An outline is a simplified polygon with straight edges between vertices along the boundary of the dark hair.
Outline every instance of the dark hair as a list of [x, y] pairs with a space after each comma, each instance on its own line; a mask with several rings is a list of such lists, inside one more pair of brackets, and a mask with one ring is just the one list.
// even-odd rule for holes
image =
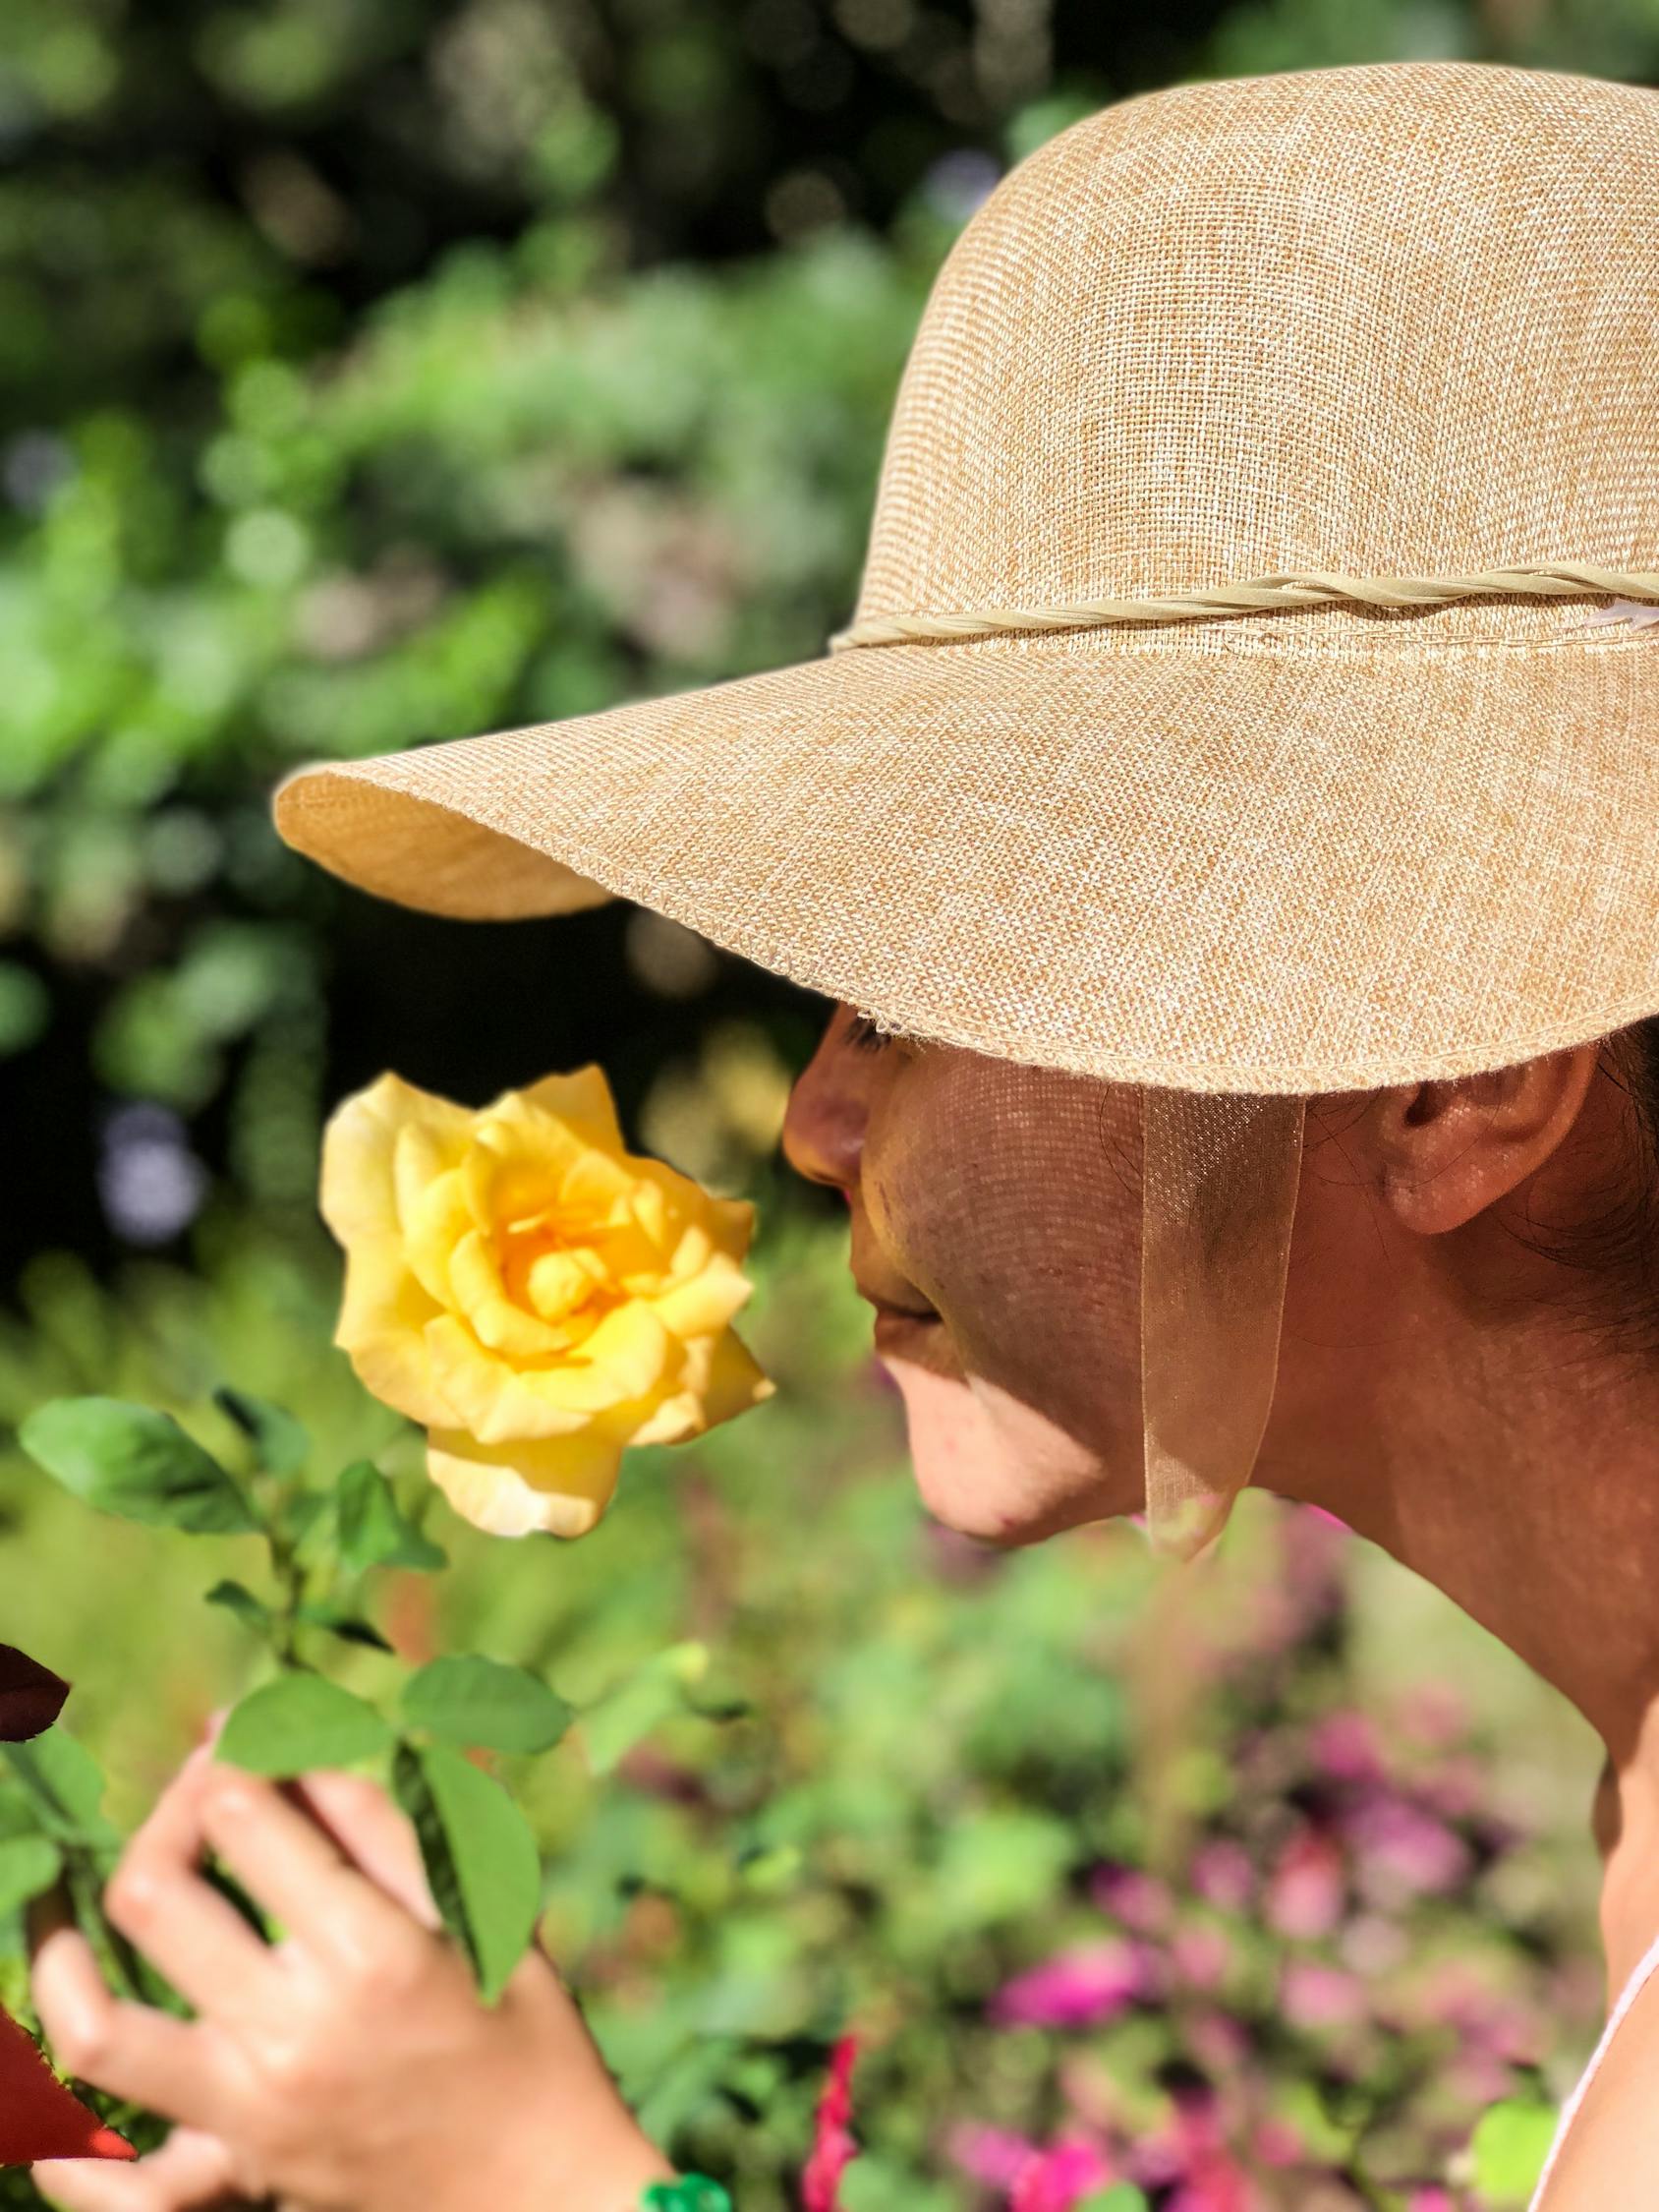
[[1597, 1203], [1578, 1221], [1570, 1225], [1529, 1223], [1517, 1235], [1523, 1246], [1586, 1278], [1575, 1320], [1602, 1344], [1640, 1361], [1659, 1356], [1659, 1017], [1650, 1017], [1606, 1038], [1600, 1051], [1599, 1070], [1630, 1099], [1629, 1149], [1616, 1163]]

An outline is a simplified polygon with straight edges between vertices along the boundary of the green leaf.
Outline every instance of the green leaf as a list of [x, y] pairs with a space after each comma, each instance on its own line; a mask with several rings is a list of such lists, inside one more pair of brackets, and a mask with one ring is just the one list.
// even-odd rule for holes
[[392, 1740], [393, 1730], [374, 1709], [343, 1688], [315, 1674], [290, 1674], [251, 1692], [228, 1716], [216, 1744], [215, 1757], [271, 1778], [293, 1778], [313, 1769], [349, 1767], [381, 1753]]
[[1148, 2199], [1134, 2183], [1123, 2182], [1115, 2183], [1080, 2200], [1073, 2212], [1148, 2212]]
[[398, 1506], [390, 1485], [372, 1461], [355, 1461], [338, 1478], [335, 1500], [340, 1559], [349, 1572], [360, 1573], [378, 1566], [398, 1566], [423, 1571], [435, 1571], [447, 1564], [447, 1554], [415, 1528]]
[[29, 1415], [18, 1429], [22, 1447], [46, 1473], [93, 1507], [141, 1523], [169, 1526], [194, 1534], [248, 1533], [259, 1525], [240, 1488], [216, 1461], [167, 1415], [150, 1408], [96, 1396], [53, 1400]]
[[629, 1750], [670, 1716], [687, 1710], [688, 1693], [708, 1669], [708, 1648], [696, 1642], [672, 1646], [655, 1655], [642, 1667], [581, 1714], [582, 1733], [590, 1769], [599, 1775], [612, 1772]]
[[575, 1717], [574, 1709], [528, 1669], [477, 1656], [441, 1658], [421, 1668], [403, 1687], [403, 1710], [407, 1721], [453, 1743], [518, 1753], [542, 1753], [559, 1741]]
[[204, 1594], [204, 1601], [221, 1606], [230, 1611], [247, 1627], [257, 1634], [263, 1635], [268, 1631], [273, 1617], [270, 1609], [240, 1582], [223, 1578]]
[[446, 1926], [471, 1959], [484, 2002], [493, 2004], [532, 1942], [541, 1902], [541, 1866], [536, 1840], [521, 1812], [500, 1785], [448, 1746], [400, 1743], [393, 1764], [393, 1790], [419, 1836], [429, 1883]]
[[50, 1888], [57, 1879], [62, 1867], [61, 1853], [54, 1843], [42, 1835], [12, 1837], [0, 1840], [0, 1913], [11, 1912]]
[[330, 1500], [324, 1492], [313, 1489], [299, 1489], [291, 1491], [277, 1502], [274, 1518], [280, 1532], [297, 1552], [303, 1547], [308, 1537], [323, 1515]]
[[44, 1833], [55, 1839], [99, 1847], [121, 1843], [119, 1832], [100, 1813], [105, 1781], [96, 1759], [60, 1724], [29, 1742], [0, 1746], [0, 1751], [29, 1798]]
[[1544, 2165], [1558, 2123], [1554, 2108], [1531, 2099], [1508, 2099], [1487, 2109], [1474, 2129], [1471, 2148], [1476, 2184], [1483, 2196], [1491, 2199], [1495, 2210], [1528, 2203]]
[[214, 1402], [252, 1441], [259, 1466], [274, 1477], [295, 1476], [303, 1470], [311, 1453], [310, 1437], [301, 1423], [284, 1408], [256, 1396], [225, 1386], [214, 1391]]
[[301, 1622], [321, 1628], [345, 1641], [390, 1653], [394, 1648], [384, 1636], [368, 1621], [339, 1607], [318, 1601], [305, 1602], [297, 1608], [296, 1617]]

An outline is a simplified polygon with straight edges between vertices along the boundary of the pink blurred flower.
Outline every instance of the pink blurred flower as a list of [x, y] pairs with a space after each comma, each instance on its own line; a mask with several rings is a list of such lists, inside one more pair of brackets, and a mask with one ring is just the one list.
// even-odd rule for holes
[[1290, 1837], [1270, 1877], [1265, 1904], [1266, 1919], [1278, 1933], [1291, 1938], [1316, 1939], [1330, 1934], [1342, 1919], [1346, 1893], [1346, 1873], [1344, 1853], [1334, 1837], [1306, 1827]]
[[1256, 1878], [1252, 1861], [1240, 1843], [1220, 1837], [1201, 1846], [1194, 1854], [1189, 1875], [1191, 1889], [1208, 1902], [1226, 1910], [1241, 1910], [1255, 1893]]
[[1181, 2099], [1173, 2127], [1182, 2158], [1178, 2186], [1166, 2207], [1166, 2212], [1253, 2212], [1257, 2199], [1246, 2177], [1222, 2140], [1220, 2112], [1216, 2099], [1209, 2095]]
[[801, 2197], [803, 2212], [840, 2212], [839, 2183], [846, 2166], [857, 2155], [858, 2145], [849, 2127], [852, 2114], [851, 2077], [858, 2051], [857, 2039], [850, 2035], [841, 2037], [832, 2048], [829, 2072], [816, 2111], [813, 2146], [802, 2175]]
[[1082, 2198], [1116, 2179], [1116, 2174], [1096, 2145], [1082, 2138], [1072, 2138], [1035, 2156], [1018, 2176], [1008, 2199], [1008, 2212], [1069, 2212]]
[[1395, 1706], [1402, 1731], [1418, 1742], [1434, 1748], [1446, 1748], [1468, 1732], [1471, 1718], [1469, 1705], [1461, 1695], [1442, 1680], [1424, 1680], [1402, 1693]]
[[1364, 1989], [1357, 1977], [1312, 1960], [1293, 1959], [1287, 1962], [1280, 1981], [1280, 2006], [1286, 2017], [1294, 2025], [1307, 2031], [1348, 2024], [1364, 2015], [1368, 2007]]
[[1291, 2166], [1305, 2160], [1307, 2148], [1299, 2131], [1290, 2123], [1272, 2115], [1260, 2123], [1255, 2132], [1253, 2148], [1257, 2157], [1263, 2164], [1276, 2167]]
[[1406, 2212], [1456, 2212], [1455, 2200], [1449, 2192], [1440, 2186], [1431, 2184], [1413, 2189], [1406, 2200]]
[[1191, 1987], [1207, 1991], [1215, 1988], [1225, 1977], [1232, 1963], [1234, 1948], [1230, 1938], [1221, 1929], [1207, 1925], [1187, 1925], [1176, 1930], [1170, 1943], [1170, 1955], [1177, 1975]]
[[1186, 2046], [1191, 2058], [1212, 2073], [1219, 2076], [1232, 2074], [1248, 2061], [1251, 2049], [1250, 2034], [1245, 2024], [1230, 2012], [1212, 2008], [1188, 2021], [1186, 2033]]
[[1471, 1858], [1468, 1846], [1445, 1823], [1405, 1799], [1382, 1794], [1367, 1799], [1344, 1818], [1344, 1827], [1355, 1853], [1360, 1881], [1367, 1893], [1385, 1900], [1401, 1901], [1415, 1894], [1440, 1894], [1456, 1888], [1470, 1870]]
[[1367, 1716], [1356, 1712], [1343, 1711], [1324, 1717], [1310, 1731], [1310, 1751], [1314, 1764], [1325, 1774], [1341, 1780], [1380, 1780], [1385, 1773], [1373, 1724]]
[[1158, 1979], [1155, 1956], [1145, 1945], [1114, 1938], [1072, 1948], [1011, 1979], [991, 2000], [989, 2014], [998, 2024], [1065, 2027], [1092, 2025], [1116, 2016], [1138, 1999], [1153, 1992]]
[[1010, 2189], [1031, 2161], [1042, 2155], [1040, 2146], [1019, 2133], [977, 2122], [961, 2122], [952, 2126], [946, 2136], [947, 2155], [971, 2178], [1002, 2190]]
[[1089, 1878], [1090, 1896], [1101, 1910], [1127, 1928], [1143, 1935], [1163, 1930], [1170, 1918], [1171, 1898], [1166, 1884], [1138, 1869], [1107, 1863], [1096, 1868]]
[[1445, 1756], [1414, 1783], [1418, 1796], [1433, 1812], [1452, 1820], [1467, 1818], [1483, 1808], [1491, 1793], [1491, 1778], [1474, 1753]]

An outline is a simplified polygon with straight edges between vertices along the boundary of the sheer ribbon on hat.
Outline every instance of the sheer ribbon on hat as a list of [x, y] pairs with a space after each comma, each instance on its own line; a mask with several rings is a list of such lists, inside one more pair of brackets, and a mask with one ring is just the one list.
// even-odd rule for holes
[[1200, 1093], [1150, 1086], [1142, 1089], [1143, 1166], [1141, 1291], [1141, 1352], [1147, 1538], [1154, 1551], [1185, 1561], [1199, 1555], [1219, 1536], [1257, 1460], [1277, 1378], [1287, 1269], [1302, 1154], [1304, 1099], [1290, 1096]]

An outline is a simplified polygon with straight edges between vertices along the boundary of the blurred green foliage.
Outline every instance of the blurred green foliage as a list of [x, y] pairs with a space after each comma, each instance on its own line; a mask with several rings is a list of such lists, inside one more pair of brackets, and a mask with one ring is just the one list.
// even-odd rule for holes
[[321, 883], [277, 846], [265, 819], [269, 786], [289, 765], [586, 711], [815, 654], [851, 610], [887, 417], [916, 318], [948, 241], [1002, 168], [1067, 122], [1118, 95], [1180, 77], [1454, 52], [1645, 77], [1659, 69], [1655, 0], [1180, 0], [1151, 20], [1056, 1], [607, 0], [12, 0], [0, 33], [0, 649], [7, 674], [0, 769], [0, 1139], [52, 1135], [52, 1165], [7, 1210], [5, 1270], [48, 1241], [108, 1252], [111, 1212], [93, 1194], [101, 1117], [117, 1099], [155, 1101], [182, 1116], [180, 1142], [257, 1200], [294, 1203], [323, 1098], [419, 1048], [424, 1078], [454, 1096], [524, 1050], [522, 1005], [497, 979], [517, 966], [551, 1047], [620, 1065], [624, 1097], [638, 1105], [667, 1051], [694, 1055], [705, 1020], [752, 1014], [791, 1052], [790, 992], [613, 914], [511, 932], [433, 929]]

